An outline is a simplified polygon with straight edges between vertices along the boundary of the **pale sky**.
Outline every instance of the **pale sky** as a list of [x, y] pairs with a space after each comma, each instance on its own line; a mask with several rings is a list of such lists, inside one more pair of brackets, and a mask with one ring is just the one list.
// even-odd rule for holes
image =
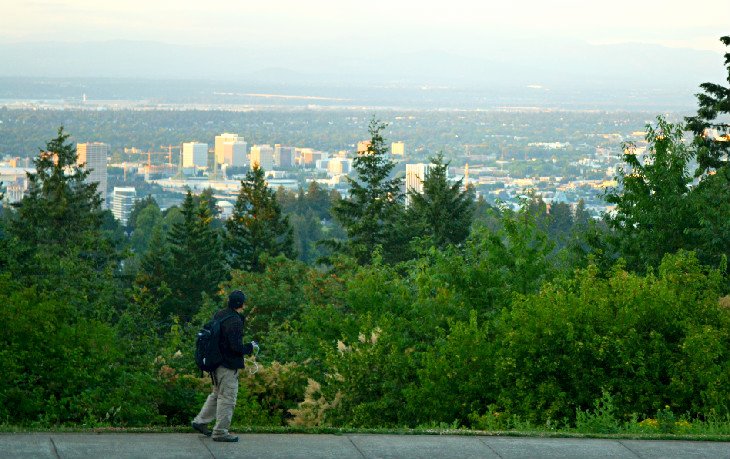
[[500, 39], [527, 40], [567, 39], [599, 44], [633, 42], [718, 51], [724, 51], [718, 37], [730, 34], [730, 0], [615, 0], [604, 2], [585, 0], [502, 0], [498, 2], [467, 0], [430, 1], [422, 0], [256, 0], [3, 0], [0, 10], [0, 43], [54, 41], [146, 40], [177, 44], [222, 45], [247, 48], [261, 46], [309, 46], [318, 48], [355, 46], [376, 47], [391, 43], [400, 50], [477, 48]]

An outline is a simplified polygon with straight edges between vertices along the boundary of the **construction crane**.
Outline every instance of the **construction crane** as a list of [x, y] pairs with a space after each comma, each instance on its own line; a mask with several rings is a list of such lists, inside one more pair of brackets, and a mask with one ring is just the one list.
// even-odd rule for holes
[[465, 155], [467, 158], [470, 157], [471, 153], [471, 149], [474, 147], [489, 147], [492, 145], [488, 144], [464, 144], [465, 151]]
[[168, 164], [171, 168], [172, 166], [172, 150], [175, 149], [179, 150], [181, 146], [166, 145], [168, 146], [163, 145], [159, 147], [168, 150], [167, 154], [168, 156]]

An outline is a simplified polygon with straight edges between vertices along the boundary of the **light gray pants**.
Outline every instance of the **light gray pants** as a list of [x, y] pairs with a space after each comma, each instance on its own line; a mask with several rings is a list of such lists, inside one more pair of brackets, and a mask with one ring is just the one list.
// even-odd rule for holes
[[215, 372], [216, 379], [218, 384], [213, 386], [212, 392], [207, 398], [201, 410], [194, 420], [195, 423], [202, 424], [207, 424], [214, 420], [217, 420], [213, 430], [213, 436], [222, 436], [227, 435], [236, 403], [238, 390], [238, 370], [232, 370], [219, 365]]

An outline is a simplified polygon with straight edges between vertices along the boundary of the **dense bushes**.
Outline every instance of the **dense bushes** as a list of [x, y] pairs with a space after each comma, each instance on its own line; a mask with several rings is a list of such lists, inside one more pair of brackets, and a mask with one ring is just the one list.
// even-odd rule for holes
[[[322, 425], [375, 427], [455, 425], [479, 428], [508, 428], [528, 425], [609, 426], [656, 417], [662, 410], [692, 419], [715, 419], [730, 415], [730, 309], [719, 300], [727, 288], [723, 272], [701, 266], [691, 251], [666, 256], [658, 269], [642, 275], [628, 272], [619, 264], [606, 274], [593, 265], [572, 272], [529, 269], [521, 264], [549, 263], [549, 250], [533, 251], [529, 256], [506, 234], [498, 235], [477, 230], [461, 249], [429, 250], [416, 260], [397, 265], [339, 263], [326, 272], [283, 258], [265, 258], [262, 273], [235, 272], [224, 288], [243, 287], [250, 296], [249, 336], [262, 342], [258, 374], [243, 373], [236, 422], [259, 425]], [[7, 277], [0, 278], [1, 321], [6, 324], [0, 358], [5, 374], [0, 390], [0, 416], [12, 423], [111, 425], [186, 424], [202, 403], [210, 382], [194, 369], [191, 354], [194, 331], [219, 305], [208, 299], [193, 321], [160, 328], [159, 311], [144, 290], [136, 290], [114, 325], [86, 317], [70, 306], [81, 299], [62, 298], [11, 282]], [[528, 237], [518, 245], [539, 247]]]

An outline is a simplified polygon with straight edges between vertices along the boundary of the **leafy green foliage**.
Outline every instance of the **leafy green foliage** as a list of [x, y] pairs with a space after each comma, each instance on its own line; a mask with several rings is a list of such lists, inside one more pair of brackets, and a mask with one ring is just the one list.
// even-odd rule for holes
[[647, 151], [648, 156], [643, 161], [639, 158], [633, 145], [627, 144], [624, 159], [629, 169], [619, 171], [618, 179], [622, 188], [607, 194], [606, 201], [616, 205], [615, 215], [608, 218], [608, 222], [616, 233], [616, 243], [631, 268], [640, 269], [646, 266], [657, 266], [664, 255], [689, 246], [686, 236], [687, 230], [693, 223], [689, 186], [692, 180], [689, 170], [689, 163], [693, 156], [692, 151], [683, 143], [681, 127], [669, 123], [659, 116], [656, 128], [648, 125], [646, 139], [649, 144]]

